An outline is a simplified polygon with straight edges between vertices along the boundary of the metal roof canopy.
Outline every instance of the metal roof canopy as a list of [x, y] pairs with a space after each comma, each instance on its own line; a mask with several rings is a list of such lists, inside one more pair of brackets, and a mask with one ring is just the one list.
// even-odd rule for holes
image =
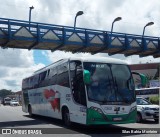
[[138, 55], [141, 57], [152, 55], [154, 57], [160, 57], [160, 37], [154, 37], [138, 35], [113, 32], [112, 33], [107, 31], [82, 28], [76, 28], [74, 31], [74, 27], [56, 25], [33, 22], [30, 23], [27, 21], [16, 20], [12, 19], [0, 18], [0, 46], [3, 48], [10, 48], [29, 49], [27, 50], [36, 49], [47, 50], [56, 51], [54, 50], [70, 51], [74, 53], [79, 52], [88, 52], [92, 54], [101, 53], [109, 53], [109, 55], [120, 54], [124, 54], [125, 56], [134, 55]]

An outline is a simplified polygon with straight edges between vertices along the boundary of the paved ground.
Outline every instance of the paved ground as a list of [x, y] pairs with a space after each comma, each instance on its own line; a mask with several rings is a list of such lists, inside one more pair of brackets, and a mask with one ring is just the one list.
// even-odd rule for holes
[[[160, 135], [154, 134], [113, 134], [111, 135], [111, 133], [114, 133], [119, 131], [130, 131], [131, 133], [131, 130], [135, 131], [140, 129], [143, 128], [149, 128], [146, 130], [150, 130], [152, 128], [156, 128], [160, 127], [160, 125], [159, 124], [154, 122], [155, 121], [146, 121], [140, 124], [139, 123], [131, 124], [123, 124], [106, 126], [92, 127], [87, 127], [80, 125], [74, 124], [71, 129], [68, 129], [64, 127], [62, 122], [59, 120], [39, 116], [33, 117], [35, 118], [30, 118], [27, 113], [22, 112], [21, 107], [21, 106], [16, 107], [6, 106], [1, 105], [0, 108], [0, 128], [54, 128], [55, 132], [61, 133], [65, 132], [66, 133], [71, 133], [69, 134], [60, 134], [46, 135], [42, 135], [47, 137], [50, 136], [67, 136], [69, 137], [74, 136], [78, 137], [79, 136], [90, 136], [94, 137], [99, 136], [112, 137], [110, 136], [116, 137], [121, 136], [131, 136], [142, 137], [140, 136], [148, 137], [152, 137], [150, 136], [156, 137]], [[8, 136], [10, 135], [0, 135], [0, 137]], [[20, 136], [24, 136], [26, 137], [28, 135], [18, 135]], [[16, 135], [11, 135], [14, 136], [18, 136]], [[36, 136], [34, 135], [33, 135], [31, 136]], [[41, 136], [41, 135], [40, 135], [37, 136]]]

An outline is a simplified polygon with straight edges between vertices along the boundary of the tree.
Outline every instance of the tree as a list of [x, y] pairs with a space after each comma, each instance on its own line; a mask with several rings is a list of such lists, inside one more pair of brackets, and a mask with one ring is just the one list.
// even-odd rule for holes
[[10, 90], [5, 89], [1, 89], [0, 92], [0, 96], [1, 98], [5, 98], [7, 95], [11, 95], [12, 93], [12, 91]]

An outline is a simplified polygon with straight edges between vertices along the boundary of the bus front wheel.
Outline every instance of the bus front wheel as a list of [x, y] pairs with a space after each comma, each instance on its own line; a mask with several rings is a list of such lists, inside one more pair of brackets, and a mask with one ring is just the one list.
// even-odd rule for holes
[[71, 125], [70, 117], [69, 112], [70, 111], [66, 108], [64, 108], [62, 112], [63, 119], [65, 126], [70, 127]]
[[137, 113], [137, 123], [143, 122], [142, 121], [142, 117], [140, 113]]

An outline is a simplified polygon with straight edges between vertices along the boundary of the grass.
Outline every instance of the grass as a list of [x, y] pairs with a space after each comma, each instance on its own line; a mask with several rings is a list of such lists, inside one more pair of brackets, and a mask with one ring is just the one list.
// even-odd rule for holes
[[149, 100], [152, 104], [156, 104], [159, 105], [160, 96], [153, 96], [155, 97], [150, 97]]

